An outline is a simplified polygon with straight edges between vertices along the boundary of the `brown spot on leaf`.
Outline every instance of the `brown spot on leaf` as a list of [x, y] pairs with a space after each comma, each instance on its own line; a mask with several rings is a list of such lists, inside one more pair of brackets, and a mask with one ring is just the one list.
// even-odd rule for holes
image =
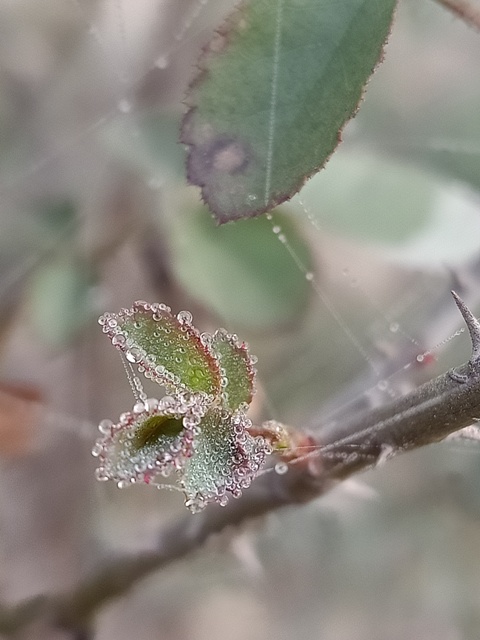
[[184, 141], [191, 146], [188, 161], [188, 176], [191, 183], [203, 186], [223, 175], [235, 176], [244, 173], [252, 160], [252, 155], [248, 146], [242, 141], [232, 137], [218, 136], [199, 144], [191, 140], [187, 140], [184, 135]]
[[211, 151], [212, 170], [233, 175], [243, 171], [246, 167], [248, 163], [248, 158], [245, 148], [239, 143], [233, 140], [229, 140], [216, 145]]

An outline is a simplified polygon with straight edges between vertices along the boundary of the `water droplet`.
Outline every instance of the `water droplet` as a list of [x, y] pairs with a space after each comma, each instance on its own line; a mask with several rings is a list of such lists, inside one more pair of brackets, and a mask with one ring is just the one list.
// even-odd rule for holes
[[138, 414], [142, 413], [145, 409], [145, 404], [141, 402], [139, 402], [134, 405], [133, 410], [134, 413]]
[[145, 401], [145, 407], [147, 411], [152, 411], [156, 409], [158, 405], [158, 400], [154, 398], [150, 398]]
[[314, 274], [312, 272], [309, 272], [305, 273], [305, 279], [308, 281], [313, 281], [314, 277]]
[[395, 322], [392, 322], [389, 327], [390, 332], [395, 333], [397, 333], [399, 330], [399, 323]]
[[288, 471], [288, 465], [284, 462], [279, 462], [277, 463], [276, 463], [274, 468], [276, 473], [280, 475], [285, 475]]
[[272, 229], [273, 233], [278, 234], [281, 232], [281, 227], [277, 225], [274, 225]]
[[120, 347], [124, 345], [126, 341], [126, 340], [125, 336], [121, 334], [114, 335], [111, 341], [113, 346], [117, 346]]
[[206, 332], [205, 332], [200, 335], [200, 339], [203, 345], [207, 346], [211, 345], [212, 341], [212, 335]]
[[155, 62], [155, 66], [160, 69], [164, 69], [168, 67], [169, 63], [169, 59], [168, 56], [164, 55], [160, 55], [156, 60]]
[[100, 442], [96, 442], [91, 451], [92, 456], [97, 457], [102, 453], [103, 449], [103, 447], [101, 443]]
[[193, 318], [191, 313], [188, 311], [183, 310], [185, 311], [180, 311], [177, 315], [177, 319], [180, 323], [185, 324], [189, 324], [191, 323]]
[[123, 425], [127, 425], [130, 421], [130, 414], [127, 412], [123, 412], [119, 417], [119, 422]]
[[119, 101], [117, 105], [118, 110], [123, 113], [128, 113], [132, 110], [132, 106], [131, 102], [124, 98]]
[[286, 244], [287, 240], [285, 235], [282, 233], [278, 235], [278, 238], [281, 243]]
[[424, 360], [424, 356], [423, 354], [419, 354], [418, 356], [417, 354], [416, 360], [417, 362], [422, 363]]
[[384, 391], [387, 390], [388, 386], [388, 381], [386, 380], [380, 380], [377, 385], [377, 387], [380, 391]]
[[248, 196], [248, 200], [253, 202], [257, 200], [257, 196], [253, 194], [249, 194]]
[[123, 489], [128, 487], [130, 483], [126, 480], [121, 480], [117, 482], [117, 486], [119, 489]]
[[99, 423], [98, 428], [101, 433], [106, 435], [110, 433], [113, 426], [113, 422], [112, 421], [108, 419], [104, 419]]
[[133, 347], [132, 348], [126, 351], [125, 355], [127, 360], [132, 363], [137, 363], [141, 361], [142, 355], [140, 349]]
[[107, 481], [109, 478], [105, 471], [105, 469], [101, 467], [100, 467], [95, 470], [95, 475], [97, 480], [100, 481]]

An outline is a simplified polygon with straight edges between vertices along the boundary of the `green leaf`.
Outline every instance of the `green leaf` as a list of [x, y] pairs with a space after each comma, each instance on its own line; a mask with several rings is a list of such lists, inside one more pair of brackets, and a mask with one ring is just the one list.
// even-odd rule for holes
[[169, 307], [158, 303], [148, 304], [142, 301], [137, 301], [130, 310], [123, 310], [118, 314], [105, 313], [99, 320], [105, 333], [111, 338], [112, 344], [125, 353], [127, 359], [145, 370], [145, 375], [159, 383], [173, 389], [186, 389], [193, 392], [201, 392], [217, 396], [220, 391], [220, 373], [218, 363], [203, 343], [200, 334], [191, 323], [191, 314], [185, 311], [179, 312], [176, 317], [172, 315]]
[[29, 300], [32, 320], [36, 330], [44, 341], [54, 347], [64, 346], [72, 341], [93, 316], [94, 311], [92, 302], [91, 289], [93, 283], [90, 268], [80, 260], [65, 258], [58, 258], [39, 268], [34, 274], [31, 284]]
[[133, 445], [134, 449], [139, 450], [147, 446], [160, 444], [165, 439], [175, 438], [179, 435], [183, 428], [183, 421], [178, 418], [162, 415], [153, 415], [148, 418], [139, 425], [135, 432], [133, 440]]
[[38, 210], [34, 213], [37, 220], [45, 227], [45, 235], [59, 234], [63, 234], [69, 231], [75, 231], [74, 225], [76, 218], [76, 206], [69, 200], [59, 200], [51, 201], [45, 200], [38, 203]]
[[209, 502], [218, 502], [224, 505], [227, 501], [226, 491], [235, 497], [239, 497], [243, 489], [248, 487], [263, 464], [269, 449], [263, 437], [253, 437], [246, 431], [251, 425], [250, 420], [242, 413], [231, 415], [224, 415], [218, 410], [211, 410], [202, 420], [199, 433], [194, 442], [194, 453], [188, 458], [182, 471], [180, 483], [186, 495], [186, 505], [194, 512], [200, 510]]
[[297, 268], [291, 256], [271, 229], [277, 224], [284, 232], [293, 250], [308, 270], [312, 269], [312, 261], [307, 244], [298, 232], [292, 220], [278, 212], [274, 213], [272, 223], [264, 218], [238, 221], [234, 224], [217, 227], [205, 207], [195, 208], [172, 202], [171, 208], [176, 210], [171, 225], [172, 261], [175, 275], [190, 295], [216, 312], [229, 328], [242, 326], [257, 329], [268, 329], [290, 322], [305, 309], [311, 290], [301, 271]]
[[331, 161], [326, 169], [309, 180], [298, 197], [294, 197], [291, 204], [297, 206], [299, 213], [305, 215], [305, 209], [313, 222], [321, 229], [332, 230], [352, 239], [399, 246], [428, 226], [432, 216], [438, 182], [427, 173], [400, 162], [393, 161], [381, 155], [375, 155], [364, 151], [347, 153], [344, 147]]
[[292, 199], [291, 206], [295, 206], [300, 215], [306, 215], [318, 228], [370, 244], [378, 251], [384, 251], [386, 260], [432, 270], [436, 266], [461, 264], [477, 255], [480, 241], [480, 226], [478, 222], [478, 205], [467, 191], [446, 183], [433, 174], [414, 166], [379, 155], [363, 152], [344, 155], [345, 147], [331, 162], [326, 170], [310, 179], [298, 197]]
[[222, 377], [222, 394], [223, 406], [232, 412], [238, 410], [243, 403], [250, 404], [253, 396], [255, 371], [253, 367], [254, 363], [249, 356], [247, 345], [238, 341], [236, 336], [228, 333], [223, 329], [218, 329], [213, 336], [212, 349], [219, 361]]
[[457, 147], [453, 145], [449, 148], [447, 145], [443, 148], [434, 149], [425, 145], [423, 149], [418, 147], [410, 148], [410, 157], [424, 166], [434, 168], [447, 177], [462, 181], [469, 185], [475, 189], [480, 191], [480, 174], [479, 170], [480, 162], [480, 152], [478, 147], [469, 151], [468, 146], [468, 141], [463, 144], [459, 143]]
[[182, 468], [187, 458], [192, 454], [194, 437], [198, 434], [198, 426], [207, 409], [205, 398], [199, 394], [181, 393], [172, 397], [166, 396], [159, 401], [153, 398], [136, 404], [133, 409], [122, 414], [117, 423], [103, 419], [99, 426], [101, 435], [92, 449], [92, 454], [98, 458], [97, 479], [102, 480], [115, 480], [121, 489], [131, 483], [151, 483], [158, 475], [167, 476], [173, 471]]
[[111, 123], [104, 134], [106, 143], [116, 156], [124, 162], [140, 171], [143, 176], [145, 172], [152, 175], [149, 185], [159, 187], [167, 180], [179, 181], [183, 176], [185, 161], [185, 149], [178, 141], [179, 116], [169, 112], [149, 112], [141, 115], [136, 130], [139, 135], [132, 135], [131, 122], [123, 120], [116, 120]]
[[191, 87], [187, 100], [190, 108], [183, 121], [182, 141], [189, 145], [188, 180], [201, 187], [203, 198], [220, 222], [259, 214], [290, 198], [307, 178], [323, 166], [337, 145], [342, 127], [354, 114], [362, 94], [363, 88], [379, 59], [392, 22], [395, 0], [341, 0], [255, 0], [241, 5], [211, 42], [203, 58], [201, 73]]

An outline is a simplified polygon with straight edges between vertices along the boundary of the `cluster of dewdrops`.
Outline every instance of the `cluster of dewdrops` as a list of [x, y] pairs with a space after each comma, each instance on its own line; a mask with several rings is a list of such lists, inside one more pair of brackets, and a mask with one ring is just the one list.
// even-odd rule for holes
[[[99, 481], [114, 480], [120, 489], [135, 483], [148, 483], [157, 475], [168, 476], [174, 470], [180, 469], [192, 452], [195, 438], [199, 433], [199, 425], [208, 408], [208, 397], [204, 394], [181, 393], [174, 396], [166, 396], [160, 400], [152, 398], [135, 404], [132, 411], [121, 414], [118, 422], [114, 423], [110, 420], [103, 420], [99, 425], [99, 430], [102, 435], [96, 442], [91, 453], [100, 461], [95, 475]], [[164, 439], [161, 450], [154, 444], [146, 444], [139, 449], [134, 446], [135, 435], [139, 427], [149, 418], [156, 415], [165, 416], [182, 420], [183, 427], [178, 436], [172, 439]]]
[[[224, 506], [228, 503], [228, 493], [235, 498], [242, 496], [242, 490], [248, 488], [265, 462], [266, 458], [272, 451], [270, 444], [261, 436], [252, 436], [247, 430], [253, 425], [243, 411], [239, 411], [232, 415], [226, 415], [215, 426], [214, 430], [193, 445], [201, 448], [201, 454], [202, 464], [196, 464], [195, 455], [187, 462], [187, 472], [181, 481], [181, 485], [187, 495], [186, 506], [193, 511], [199, 511], [209, 502], [214, 501]], [[225, 431], [230, 428], [232, 434], [226, 461], [223, 449], [215, 446], [215, 438], [224, 441], [227, 437]], [[194, 469], [189, 469], [189, 464]]]

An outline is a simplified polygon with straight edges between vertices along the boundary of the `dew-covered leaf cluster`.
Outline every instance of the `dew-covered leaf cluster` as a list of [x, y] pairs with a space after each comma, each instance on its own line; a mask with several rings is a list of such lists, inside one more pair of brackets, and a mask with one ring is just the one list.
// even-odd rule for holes
[[270, 444], [260, 435], [250, 435], [251, 421], [246, 414], [255, 392], [255, 358], [249, 354], [248, 345], [221, 328], [213, 334], [201, 333], [192, 325], [192, 315], [184, 310], [173, 316], [170, 308], [163, 304], [138, 301], [129, 309], [122, 309], [119, 314], [105, 313], [98, 321], [114, 346], [124, 354], [126, 369], [136, 367], [140, 373], [164, 387], [168, 394], [159, 400], [140, 397], [131, 412], [122, 413], [117, 423], [104, 419], [99, 426], [102, 436], [96, 441], [92, 454], [100, 460], [96, 473], [98, 481], [114, 480], [120, 489], [138, 483], [155, 484], [157, 477], [167, 477], [174, 473], [185, 496], [185, 504], [193, 513], [201, 510], [210, 502], [227, 503], [229, 494], [240, 498], [243, 489], [249, 487], [271, 450]]

